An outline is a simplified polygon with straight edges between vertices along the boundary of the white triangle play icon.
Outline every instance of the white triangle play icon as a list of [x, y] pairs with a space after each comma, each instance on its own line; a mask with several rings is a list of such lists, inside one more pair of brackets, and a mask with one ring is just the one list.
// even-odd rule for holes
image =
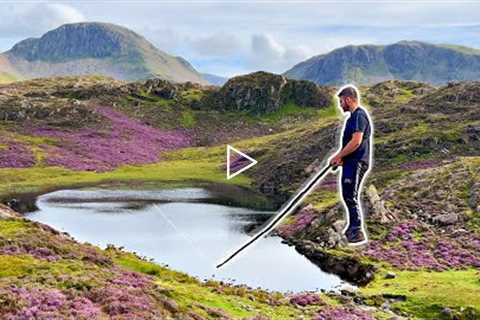
[[[229, 145], [227, 145], [227, 179], [230, 179], [252, 167], [253, 166], [258, 163], [256, 160], [244, 153]], [[240, 155], [241, 157], [231, 161], [232, 150], [234, 155]], [[248, 164], [244, 166], [245, 160], [248, 160]], [[235, 170], [236, 165], [241, 167], [237, 170]]]

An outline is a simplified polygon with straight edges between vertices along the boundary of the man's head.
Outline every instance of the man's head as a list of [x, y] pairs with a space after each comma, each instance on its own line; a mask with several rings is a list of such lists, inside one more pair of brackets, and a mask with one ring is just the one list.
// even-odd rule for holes
[[344, 87], [338, 92], [337, 96], [339, 100], [340, 104], [341, 107], [344, 112], [351, 111], [358, 106], [359, 100], [359, 94], [357, 89], [353, 86], [349, 85]]

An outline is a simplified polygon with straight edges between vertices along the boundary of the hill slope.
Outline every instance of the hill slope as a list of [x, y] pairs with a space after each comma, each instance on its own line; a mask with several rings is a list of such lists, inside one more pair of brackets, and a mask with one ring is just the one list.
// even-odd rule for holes
[[46, 33], [39, 38], [28, 38], [16, 44], [8, 51], [0, 54], [0, 72], [17, 74], [20, 78], [29, 78], [68, 75], [99, 74], [113, 77], [122, 80], [136, 80], [157, 77], [176, 82], [182, 82], [189, 81], [201, 83], [207, 83], [200, 74], [183, 58], [172, 56], [158, 49], [140, 35], [126, 28], [117, 25], [106, 23], [90, 22], [92, 23], [76, 23], [63, 25]]
[[[73, 77], [29, 80], [0, 86], [0, 179], [4, 182], [0, 187], [0, 196], [4, 201], [30, 192], [36, 193], [76, 186], [112, 183], [140, 183], [144, 182], [189, 184], [193, 181], [228, 183], [257, 190], [281, 204], [335, 148], [342, 122], [330, 100], [335, 88], [313, 87], [305, 81], [287, 81], [282, 77], [261, 72], [231, 79], [221, 88], [187, 84], [172, 84], [158, 79], [132, 83], [97, 77]], [[340, 232], [345, 221], [336, 186], [337, 177], [331, 174], [305, 201], [308, 205], [289, 217], [276, 231], [299, 251], [324, 270], [338, 274], [346, 280], [365, 285], [358, 292], [339, 297], [337, 307], [343, 309], [317, 319], [347, 319], [353, 303], [359, 303], [362, 310], [371, 310], [358, 319], [421, 319], [476, 319], [480, 312], [478, 269], [480, 265], [480, 118], [477, 111], [480, 104], [480, 82], [451, 83], [439, 88], [412, 81], [389, 81], [362, 89], [363, 102], [374, 120], [374, 164], [362, 194], [370, 242], [362, 248], [342, 247]], [[79, 263], [86, 248], [76, 250], [77, 255], [67, 261], [69, 251], [52, 237], [37, 236], [39, 226], [0, 219], [0, 236], [5, 239], [0, 259], [5, 266], [4, 287], [35, 285], [47, 290], [64, 288], [64, 281], [40, 283], [45, 273], [60, 272], [65, 264], [93, 268], [91, 262]], [[196, 296], [213, 298], [207, 305], [216, 305], [228, 297], [229, 287], [210, 297], [200, 286], [174, 282], [170, 287], [175, 291], [141, 312], [162, 312], [165, 298], [174, 299], [180, 306], [180, 312], [192, 310], [190, 289], [203, 290]], [[224, 180], [225, 143], [230, 143], [259, 161], [258, 165], [236, 179]], [[113, 259], [138, 271], [153, 274], [163, 285], [168, 271], [142, 262], [111, 250], [97, 253], [100, 259], [110, 253]], [[231, 309], [245, 303], [235, 299], [226, 310], [235, 319], [256, 314], [269, 314], [255, 319], [288, 319], [281, 306], [234, 315]], [[317, 105], [299, 100], [295, 108], [285, 108], [300, 89], [325, 102]], [[330, 307], [313, 305], [300, 311], [287, 310], [300, 318], [299, 313], [313, 311], [303, 319], [316, 319], [311, 314], [331, 312]], [[82, 287], [73, 294], [89, 299], [97, 289]], [[108, 311], [114, 301], [91, 300], [95, 306]], [[193, 309], [206, 319], [225, 318], [208, 315], [194, 305]], [[43, 264], [44, 256], [58, 259], [59, 264]], [[99, 275], [100, 288], [109, 288], [110, 282]], [[75, 284], [82, 280], [83, 274], [72, 274], [71, 281]], [[142, 157], [141, 150], [149, 150], [158, 157]], [[19, 314], [21, 307], [17, 305], [6, 311]], [[52, 251], [32, 251], [31, 248], [47, 248]], [[9, 288], [6, 296], [18, 298]], [[329, 300], [328, 295], [321, 294], [321, 299]], [[371, 307], [381, 308], [388, 316]], [[105, 148], [108, 152], [97, 152], [98, 148]], [[14, 261], [21, 262], [19, 271]]]
[[454, 80], [473, 80], [480, 79], [480, 51], [464, 47], [448, 45], [436, 45], [415, 41], [402, 41], [394, 44], [383, 46], [372, 45], [348, 46], [336, 49], [326, 54], [315, 56], [296, 65], [283, 74], [290, 78], [308, 80], [321, 84], [342, 84], [352, 82], [358, 84], [372, 84], [387, 80], [397, 79], [402, 80], [414, 80], [434, 84], [441, 84]]

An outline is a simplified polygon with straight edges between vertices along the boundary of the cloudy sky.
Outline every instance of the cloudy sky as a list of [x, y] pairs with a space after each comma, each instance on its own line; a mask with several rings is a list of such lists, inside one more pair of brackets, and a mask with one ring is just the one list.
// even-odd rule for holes
[[160, 49], [174, 55], [180, 55], [192, 63], [197, 70], [224, 76], [230, 76], [260, 70], [282, 73], [307, 57], [327, 52], [335, 48], [351, 44], [384, 44], [404, 40], [418, 40], [436, 43], [450, 43], [480, 48], [480, 1], [407, 0], [403, 1], [266, 1], [257, 0], [215, 1], [68, 1], [43, 2], [30, 1], [0, 1], [2, 7], [0, 11], [0, 52], [10, 49], [15, 43], [28, 37], [36, 37], [65, 23], [88, 21], [108, 22], [123, 25], [141, 34]]

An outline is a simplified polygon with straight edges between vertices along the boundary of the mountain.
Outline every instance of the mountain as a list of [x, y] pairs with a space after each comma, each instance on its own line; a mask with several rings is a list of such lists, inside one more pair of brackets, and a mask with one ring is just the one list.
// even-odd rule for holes
[[28, 38], [14, 45], [10, 50], [0, 54], [0, 82], [4, 79], [26, 79], [40, 77], [97, 74], [113, 77], [120, 80], [135, 80], [158, 77], [175, 82], [190, 82], [207, 83], [200, 74], [184, 58], [172, 56], [158, 49], [140, 35], [126, 28], [109, 23], [87, 22], [81, 23], [66, 24], [44, 34], [39, 38]]
[[480, 50], [454, 45], [437, 45], [415, 41], [403, 41], [389, 45], [372, 45], [348, 46], [336, 49], [326, 54], [318, 55], [300, 63], [283, 74], [288, 77], [294, 79], [300, 79], [313, 81], [319, 84], [338, 85], [352, 82], [358, 84], [372, 84], [388, 80], [412, 80], [434, 84], [441, 84], [457, 80], [473, 80], [480, 79]]
[[205, 73], [201, 73], [202, 77], [209, 83], [213, 85], [221, 86], [227, 82], [228, 80], [228, 78], [212, 74]]

